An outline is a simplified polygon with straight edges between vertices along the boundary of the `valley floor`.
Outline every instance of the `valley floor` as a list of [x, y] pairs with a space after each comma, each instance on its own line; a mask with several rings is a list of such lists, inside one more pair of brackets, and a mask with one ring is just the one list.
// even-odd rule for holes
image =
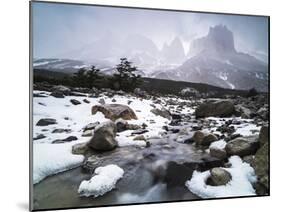
[[[257, 195], [255, 185], [258, 179], [252, 166], [251, 160], [239, 155], [229, 155], [225, 158], [217, 158], [210, 153], [212, 149], [224, 150], [229, 141], [238, 137], [254, 137], [258, 138], [261, 127], [267, 121], [262, 121], [252, 118], [233, 116], [227, 118], [209, 117], [199, 119], [195, 117], [195, 109], [207, 99], [181, 98], [175, 96], [157, 97], [150, 96], [142, 97], [121, 92], [105, 91], [95, 95], [87, 93], [78, 93], [60, 98], [53, 97], [49, 91], [35, 90], [33, 101], [33, 179], [34, 209], [96, 206], [148, 202], [187, 200], [206, 198], [253, 196]], [[93, 130], [85, 130], [85, 126], [98, 122], [103, 123], [109, 121], [102, 112], [98, 112], [92, 116], [93, 105], [103, 105], [118, 104], [129, 106], [135, 113], [138, 120], [127, 120], [126, 124], [132, 126], [142, 126], [142, 128], [121, 130], [116, 134], [117, 148], [111, 151], [80, 154], [73, 153], [73, 146], [88, 142], [94, 134]], [[219, 167], [231, 174], [230, 180], [224, 185], [214, 185], [207, 183], [211, 175], [210, 170], [215, 167]], [[213, 134], [216, 139], [210, 145], [199, 147], [195, 141], [194, 135], [198, 130], [206, 135]], [[106, 167], [110, 165], [115, 165], [122, 170], [116, 180], [111, 182], [117, 171], [108, 169], [108, 174], [96, 173], [97, 167]], [[84, 195], [79, 190], [83, 181], [90, 184], [85, 188], [89, 195]], [[49, 124], [37, 125], [43, 119], [52, 119]], [[116, 119], [115, 123], [124, 121]], [[100, 178], [92, 178], [100, 174]]]

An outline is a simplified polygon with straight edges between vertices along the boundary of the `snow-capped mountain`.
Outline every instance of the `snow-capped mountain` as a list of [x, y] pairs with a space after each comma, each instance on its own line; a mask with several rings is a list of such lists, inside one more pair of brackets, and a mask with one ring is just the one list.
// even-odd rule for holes
[[235, 48], [233, 34], [226, 26], [220, 25], [209, 28], [207, 36], [194, 40], [190, 46], [190, 50], [188, 54], [189, 58], [180, 66], [178, 68], [167, 71], [158, 72], [153, 75], [154, 77], [175, 80], [205, 83], [222, 87], [234, 89], [249, 89], [253, 87], [262, 91], [267, 91], [268, 87], [268, 71], [267, 64], [248, 54], [237, 52]]
[[162, 49], [161, 54], [163, 61], [170, 64], [182, 64], [186, 58], [186, 56], [184, 50], [183, 45], [181, 41], [177, 36], [169, 45], [166, 42], [164, 45]]
[[34, 67], [40, 69], [50, 69], [63, 72], [74, 72], [83, 67], [89, 67], [93, 65], [100, 69], [103, 74], [114, 74], [114, 68], [119, 62], [122, 57], [128, 58], [134, 65], [138, 67], [139, 73], [143, 76], [181, 81], [205, 83], [221, 87], [233, 89], [249, 89], [254, 87], [261, 91], [267, 91], [268, 87], [268, 67], [266, 63], [261, 60], [257, 59], [255, 54], [244, 53], [238, 52], [235, 48], [235, 43], [233, 34], [226, 26], [220, 25], [209, 28], [208, 34], [204, 37], [199, 38], [192, 41], [188, 54], [185, 54], [182, 42], [179, 37], [175, 37], [170, 44], [166, 42], [160, 51], [152, 40], [144, 36], [137, 34], [133, 34], [128, 36], [122, 40], [114, 38], [110, 33], [98, 40], [77, 50], [68, 52], [60, 57], [69, 59], [40, 59], [34, 60]]
[[139, 34], [132, 34], [124, 38], [123, 40], [117, 39], [108, 32], [105, 36], [95, 41], [76, 50], [70, 51], [58, 56], [58, 58], [68, 58], [66, 59], [38, 59], [34, 61], [34, 67], [38, 68], [47, 69], [69, 70], [74, 71], [82, 67], [87, 67], [94, 65], [102, 69], [106, 69], [105, 74], [111, 74], [113, 68], [120, 62], [120, 58], [125, 57], [136, 66], [137, 66], [143, 76], [149, 76], [157, 70], [166, 70], [177, 67], [185, 61], [185, 55], [182, 42], [177, 36], [170, 44], [166, 44], [162, 50], [159, 50], [158, 48], [152, 40]]

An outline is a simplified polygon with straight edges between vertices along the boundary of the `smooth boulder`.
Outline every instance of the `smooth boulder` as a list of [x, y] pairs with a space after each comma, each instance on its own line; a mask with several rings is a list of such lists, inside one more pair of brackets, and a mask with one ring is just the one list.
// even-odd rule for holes
[[193, 134], [192, 138], [192, 142], [193, 141], [197, 144], [201, 143], [203, 141], [205, 134], [201, 131], [197, 131]]
[[210, 133], [206, 135], [205, 135], [200, 145], [207, 146], [208, 146], [213, 142], [218, 140], [217, 136], [211, 133]]
[[53, 92], [57, 92], [61, 93], [65, 95], [70, 95], [71, 91], [71, 89], [65, 86], [61, 85], [55, 85], [57, 86], [53, 86], [52, 90]]
[[53, 141], [52, 144], [57, 144], [71, 142], [79, 139], [75, 136], [70, 136], [64, 139], [58, 139]]
[[230, 173], [224, 169], [222, 168], [214, 168], [210, 170], [210, 176], [211, 184], [215, 186], [220, 186], [225, 185], [229, 182], [230, 182], [232, 178]]
[[72, 146], [72, 154], [86, 154], [87, 150], [88, 152], [89, 150], [88, 142], [84, 142], [86, 143], [79, 143]]
[[115, 139], [116, 133], [117, 131], [116, 126], [113, 121], [109, 121], [98, 125], [95, 129], [94, 134], [90, 141], [89, 142], [88, 146], [96, 150], [104, 151], [108, 151], [113, 149], [117, 146], [117, 142]]
[[215, 157], [223, 160], [227, 158], [227, 154], [225, 150], [224, 149], [220, 149], [215, 147], [211, 147], [210, 150], [210, 155], [213, 157]]
[[137, 117], [133, 110], [129, 107], [125, 105], [119, 104], [107, 104], [103, 105], [96, 105], [92, 107], [92, 115], [97, 114], [95, 113], [100, 112], [104, 114], [105, 118], [107, 118], [113, 121], [114, 121], [120, 118], [126, 120], [137, 119]]
[[196, 108], [195, 113], [196, 118], [213, 117], [228, 117], [235, 113], [235, 108], [233, 102], [228, 100], [219, 100], [221, 101], [210, 102], [206, 102], [201, 104]]
[[249, 136], [245, 137], [239, 137], [228, 142], [226, 145], [225, 149], [228, 155], [237, 155], [242, 157], [245, 156], [255, 154], [258, 148], [259, 148], [259, 144], [257, 136]]
[[59, 91], [54, 91], [49, 95], [54, 97], [57, 98], [64, 98], [65, 96], [63, 92]]
[[36, 126], [46, 126], [50, 125], [57, 124], [57, 121], [55, 119], [49, 118], [42, 118], [44, 119], [40, 119], [37, 123]]
[[213, 134], [209, 133], [205, 133], [201, 131], [196, 131], [193, 135], [193, 137], [191, 139], [197, 144], [195, 145], [204, 146], [208, 146], [213, 142], [218, 140], [217, 136], [216, 136]]
[[171, 118], [171, 113], [167, 110], [165, 108], [159, 109], [155, 108], [150, 111], [150, 112], [158, 116], [160, 116], [167, 119], [171, 120], [172, 116]]
[[73, 105], [77, 105], [81, 104], [81, 102], [75, 99], [71, 99], [70, 101]]

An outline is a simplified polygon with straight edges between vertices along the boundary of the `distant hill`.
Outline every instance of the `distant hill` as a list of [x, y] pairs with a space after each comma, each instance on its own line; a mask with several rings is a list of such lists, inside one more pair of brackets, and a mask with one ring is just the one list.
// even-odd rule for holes
[[[200, 93], [205, 93], [210, 95], [211, 94], [217, 97], [224, 95], [244, 95], [249, 91], [245, 90], [239, 90], [227, 89], [215, 86], [202, 83], [194, 83], [182, 81], [167, 80], [163, 79], [147, 78], [143, 78], [143, 82], [140, 87], [142, 89], [150, 93], [171, 94], [178, 95], [184, 89], [188, 88], [192, 88], [196, 90]], [[51, 83], [60, 84], [67, 84], [68, 83], [67, 79], [73, 74], [69, 73], [64, 73], [51, 70], [38, 69], [34, 69], [34, 82], [43, 81], [47, 81]], [[104, 75], [104, 83], [102, 83], [106, 88], [108, 79], [112, 76]]]

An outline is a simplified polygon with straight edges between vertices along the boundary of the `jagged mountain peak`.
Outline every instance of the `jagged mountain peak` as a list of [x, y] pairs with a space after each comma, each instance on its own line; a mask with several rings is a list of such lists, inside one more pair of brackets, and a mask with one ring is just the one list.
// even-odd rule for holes
[[232, 52], [236, 51], [234, 45], [234, 39], [232, 31], [231, 31], [224, 25], [217, 25], [213, 27], [211, 27], [209, 28], [209, 32], [207, 36], [207, 40], [208, 38], [211, 45], [212, 44], [214, 45], [212, 47], [216, 49], [216, 51], [228, 51]]
[[171, 42], [172, 43], [168, 44], [165, 42], [163, 45], [162, 52], [161, 50], [163, 60], [170, 63], [181, 63], [183, 62], [185, 58], [185, 54], [184, 49], [182, 42], [179, 37], [175, 37]]
[[160, 72], [155, 75], [156, 78], [161, 78], [185, 81], [194, 82], [198, 82], [210, 84], [217, 86], [234, 89], [249, 89], [254, 87], [261, 91], [267, 91], [268, 86], [267, 82], [268, 78], [268, 69], [266, 65], [251, 55], [235, 51], [234, 40], [234, 36], [231, 30], [230, 31], [226, 25], [217, 25], [209, 28], [209, 32], [206, 36], [196, 39], [191, 44], [188, 59], [180, 66], [172, 70]]
[[196, 55], [201, 52], [205, 52], [213, 54], [219, 54], [221, 55], [229, 53], [234, 53], [236, 52], [234, 44], [234, 37], [232, 31], [229, 30], [226, 25], [219, 24], [221, 25], [210, 26], [208, 34], [204, 37], [203, 37], [196, 39], [191, 43], [190, 48], [189, 55], [193, 56]]

